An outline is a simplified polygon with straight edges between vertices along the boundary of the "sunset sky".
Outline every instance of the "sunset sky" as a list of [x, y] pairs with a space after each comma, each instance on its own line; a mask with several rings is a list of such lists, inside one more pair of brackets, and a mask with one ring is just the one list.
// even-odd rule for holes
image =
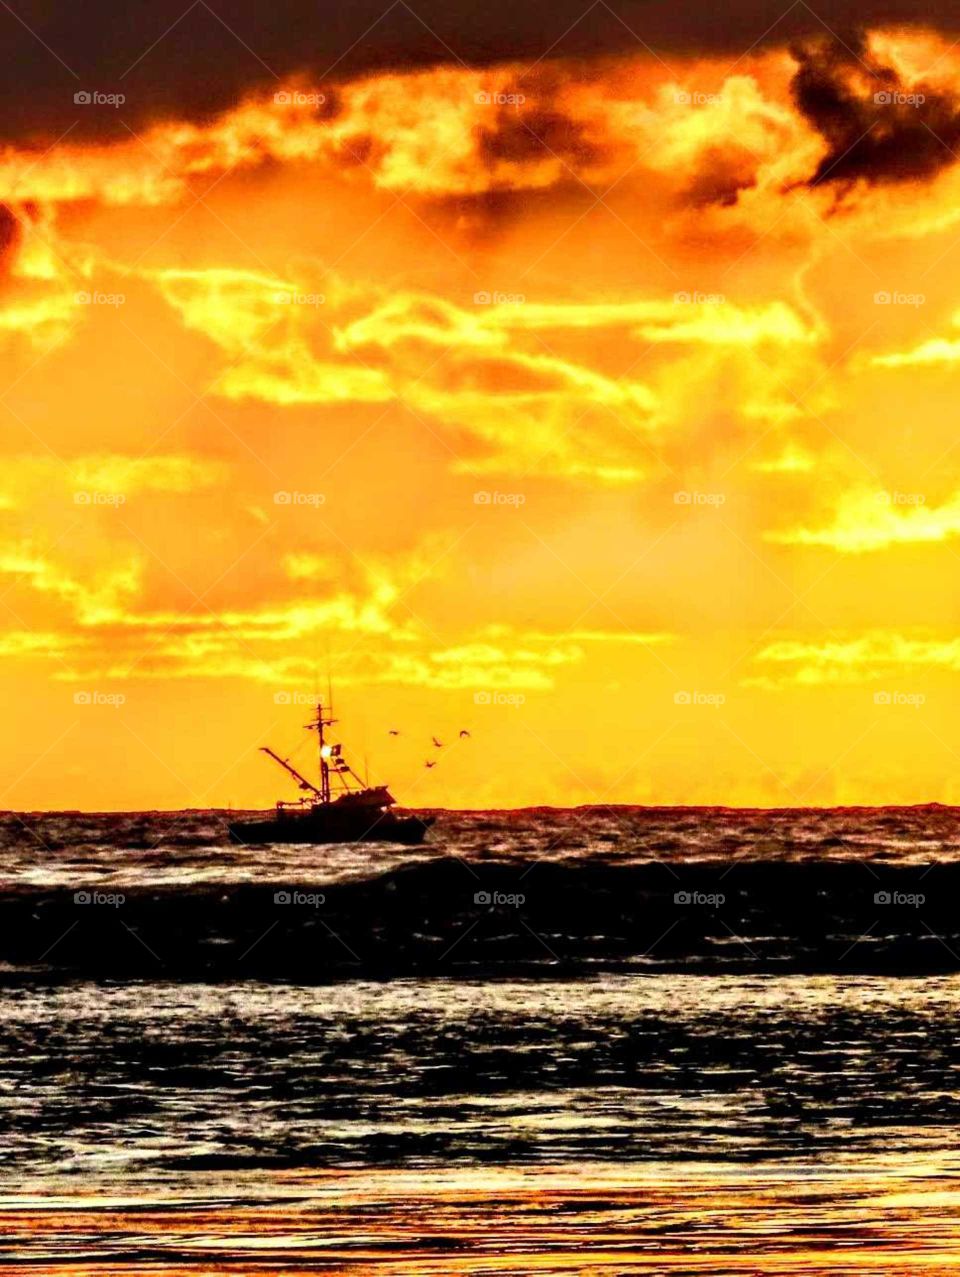
[[960, 801], [958, 570], [960, 566], [960, 46], [955, 33], [916, 26], [841, 29], [808, 10], [741, 6], [730, 33], [689, 48], [664, 13], [597, 2], [487, 41], [477, 23], [400, 5], [361, 12], [319, 36], [285, 4], [283, 34], [203, 3], [112, 34], [105, 51], [76, 53], [43, 5], [0, 20], [38, 84], [33, 97], [11, 84], [0, 165], [4, 283], [0, 307], [0, 676], [7, 716], [0, 767], [2, 808], [256, 806], [293, 794], [256, 746], [298, 749], [309, 697], [331, 677], [349, 755], [411, 807], [623, 802], [759, 805]]

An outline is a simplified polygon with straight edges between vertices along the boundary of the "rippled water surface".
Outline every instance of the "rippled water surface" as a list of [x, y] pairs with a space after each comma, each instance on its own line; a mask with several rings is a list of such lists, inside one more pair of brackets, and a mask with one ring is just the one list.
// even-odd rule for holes
[[[952, 931], [960, 825], [952, 808], [857, 812], [757, 813], [639, 811], [442, 814], [428, 847], [241, 848], [225, 844], [221, 814], [2, 817], [0, 832], [0, 1271], [64, 1274], [455, 1274], [944, 1274], [960, 1264], [960, 960]], [[275, 887], [311, 884], [324, 907], [276, 903]], [[925, 902], [896, 907], [876, 898], [885, 883], [921, 889]], [[693, 913], [683, 894], [700, 883], [727, 897]], [[75, 902], [75, 890], [126, 893], [122, 907]], [[496, 884], [525, 893], [524, 903], [477, 902]], [[884, 971], [859, 970], [849, 955], [883, 951]], [[946, 969], [917, 974], [918, 955], [932, 954]], [[830, 970], [815, 969], [830, 944]], [[518, 975], [516, 954], [534, 956]]]
[[960, 861], [960, 808], [933, 806], [900, 808], [803, 809], [774, 811], [728, 809], [619, 807], [439, 813], [427, 844], [420, 849], [371, 844], [338, 845], [321, 848], [299, 845], [275, 845], [266, 852], [229, 844], [225, 827], [238, 813], [195, 811], [168, 813], [0, 813], [0, 883], [43, 886], [86, 884], [238, 883], [315, 877], [320, 866], [327, 882], [362, 877], [401, 865], [449, 854], [470, 859], [602, 859], [620, 865], [685, 860], [727, 862], [732, 859], [861, 861], [902, 865]]
[[748, 978], [669, 975], [562, 981], [439, 980], [343, 983], [319, 989], [282, 985], [84, 984], [7, 990], [0, 1001], [0, 1168], [14, 1175], [56, 1173], [109, 1180], [213, 1170], [469, 1164], [684, 1160], [754, 1161], [915, 1150], [918, 1156], [960, 1150], [960, 977], [921, 980], [823, 977]]
[[936, 1272], [953, 1263], [960, 1154], [960, 977], [918, 980], [826, 977], [624, 976], [582, 981], [412, 981], [343, 983], [321, 989], [271, 985], [83, 984], [7, 991], [0, 1003], [1, 1254], [7, 1263], [80, 1264], [83, 1272], [337, 1272], [356, 1273]]
[[120, 1195], [0, 1198], [0, 1274], [34, 1271], [96, 1275], [141, 1272], [171, 1277], [175, 1274], [340, 1273], [358, 1277], [442, 1277], [446, 1274], [540, 1275], [551, 1274], [621, 1277], [640, 1274], [834, 1277], [837, 1273], [871, 1277], [952, 1272], [960, 1265], [957, 1230], [960, 1184], [953, 1169], [930, 1161], [908, 1166], [891, 1160], [867, 1171], [853, 1165], [788, 1172], [761, 1166], [748, 1174], [692, 1165], [681, 1172], [667, 1163], [626, 1174], [614, 1166], [597, 1166], [587, 1177], [573, 1165], [565, 1169], [315, 1174], [278, 1174], [267, 1187], [260, 1181], [210, 1179], [202, 1190], [171, 1195], [161, 1190]]

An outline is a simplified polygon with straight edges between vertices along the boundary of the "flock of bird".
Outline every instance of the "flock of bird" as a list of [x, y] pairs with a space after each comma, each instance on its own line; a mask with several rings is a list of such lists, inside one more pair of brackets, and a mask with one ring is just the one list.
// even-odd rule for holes
[[[438, 750], [444, 748], [444, 743], [435, 736], [431, 736], [432, 746]], [[438, 759], [427, 759], [424, 763], [425, 768], [430, 769], [436, 766]], [[470, 738], [471, 734], [469, 730], [465, 729], [460, 729], [459, 734], [459, 739]], [[401, 732], [397, 729], [388, 729], [388, 735], [395, 737], [401, 736]]]

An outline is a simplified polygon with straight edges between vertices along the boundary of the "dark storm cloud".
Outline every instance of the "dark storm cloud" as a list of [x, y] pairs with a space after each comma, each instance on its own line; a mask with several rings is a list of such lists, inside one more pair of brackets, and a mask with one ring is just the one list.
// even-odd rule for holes
[[505, 108], [499, 112], [495, 126], [490, 129], [482, 128], [478, 130], [478, 143], [482, 159], [491, 162], [502, 159], [512, 161], [536, 160], [555, 155], [562, 163], [570, 163], [572, 172], [598, 162], [603, 157], [604, 151], [585, 137], [584, 126], [557, 110], [551, 109], [534, 110], [524, 114]]
[[11, 210], [5, 205], [0, 204], [0, 261], [5, 260], [21, 241], [21, 224]]
[[[784, 13], [782, 0], [730, 0], [725, 5], [678, 3], [674, 0], [589, 0], [489, 0], [467, 3], [455, 0], [313, 0], [130, 0], [92, 0], [68, 5], [58, 0], [16, 0], [0, 8], [0, 47], [3, 51], [3, 74], [0, 78], [0, 124], [4, 137], [49, 142], [71, 127], [73, 139], [88, 136], [129, 137], [126, 128], [169, 117], [203, 119], [246, 94], [299, 71], [322, 82], [382, 69], [461, 61], [475, 65], [500, 61], [644, 52], [645, 45], [667, 61], [686, 52], [717, 52], [736, 57], [754, 45], [786, 42], [824, 29], [820, 18], [801, 0]], [[865, 5], [854, 0], [834, 0], [825, 16], [834, 29], [900, 21], [938, 24], [937, 7], [914, 0], [883, 0]], [[74, 103], [74, 94], [84, 91], [126, 95], [122, 106]], [[957, 26], [956, 14], [942, 14], [943, 24]]]
[[794, 46], [792, 53], [800, 64], [792, 85], [796, 105], [829, 144], [829, 149], [810, 180], [810, 185], [864, 179], [877, 183], [928, 177], [955, 161], [960, 139], [960, 100], [921, 83], [905, 85], [893, 69], [871, 57], [861, 38], [847, 36], [843, 38], [824, 38], [807, 45]]

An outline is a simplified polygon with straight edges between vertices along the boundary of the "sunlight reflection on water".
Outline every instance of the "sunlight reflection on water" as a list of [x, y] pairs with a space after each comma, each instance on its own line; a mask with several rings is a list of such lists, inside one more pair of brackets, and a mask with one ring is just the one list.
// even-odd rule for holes
[[841, 1159], [831, 1167], [756, 1166], [749, 1172], [703, 1165], [624, 1168], [604, 1166], [514, 1170], [496, 1167], [429, 1172], [373, 1171], [210, 1180], [203, 1193], [163, 1190], [111, 1198], [77, 1195], [0, 1197], [0, 1273], [21, 1271], [23, 1262], [52, 1274], [81, 1271], [90, 1275], [129, 1273], [221, 1275], [260, 1272], [337, 1272], [356, 1277], [438, 1277], [442, 1274], [588, 1274], [592, 1277], [641, 1274], [787, 1275], [942, 1273], [960, 1264], [957, 1223], [960, 1200], [960, 1168], [889, 1157], [863, 1165]]

